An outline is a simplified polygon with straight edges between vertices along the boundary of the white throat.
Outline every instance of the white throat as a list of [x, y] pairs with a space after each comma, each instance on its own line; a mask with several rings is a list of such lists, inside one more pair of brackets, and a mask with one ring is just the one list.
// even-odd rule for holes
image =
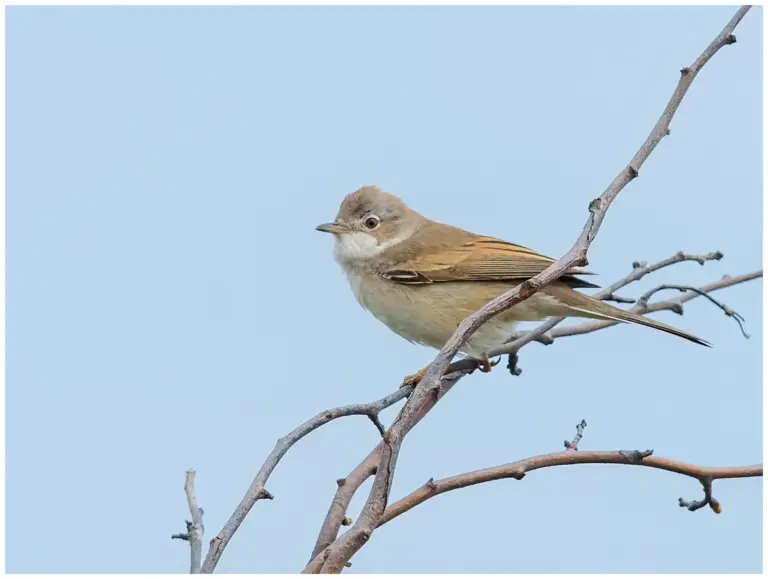
[[345, 265], [367, 260], [372, 259], [380, 255], [383, 251], [408, 239], [413, 233], [413, 229], [406, 229], [397, 236], [389, 240], [378, 242], [374, 236], [362, 231], [351, 232], [336, 236], [334, 251], [334, 257], [340, 264]]

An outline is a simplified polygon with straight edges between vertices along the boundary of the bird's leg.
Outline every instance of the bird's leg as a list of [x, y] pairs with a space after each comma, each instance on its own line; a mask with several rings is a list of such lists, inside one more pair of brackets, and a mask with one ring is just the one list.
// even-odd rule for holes
[[[429, 364], [415, 374], [405, 377], [401, 383], [400, 387], [413, 386], [417, 385], [425, 376], [429, 367]], [[478, 366], [478, 368], [481, 372], [486, 373], [490, 372], [492, 368], [499, 364], [501, 357], [495, 361], [491, 361], [486, 357], [479, 359], [474, 359]]]
[[412, 375], [406, 376], [399, 387], [415, 386], [424, 378], [430, 365], [427, 365], [416, 373]]

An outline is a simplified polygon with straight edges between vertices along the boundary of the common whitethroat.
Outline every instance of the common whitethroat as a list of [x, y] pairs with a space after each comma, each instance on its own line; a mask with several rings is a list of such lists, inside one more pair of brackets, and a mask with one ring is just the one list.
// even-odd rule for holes
[[[464, 319], [493, 299], [546, 269], [554, 260], [525, 247], [494, 238], [479, 235], [445, 224], [431, 221], [407, 206], [397, 197], [369, 185], [347, 195], [343, 201], [334, 222], [316, 226], [317, 230], [333, 234], [335, 238], [334, 256], [346, 275], [353, 292], [359, 303], [393, 331], [409, 341], [440, 349]], [[590, 273], [574, 269], [529, 298], [488, 320], [460, 348], [461, 352], [477, 360], [484, 371], [490, 370], [487, 354], [507, 341], [519, 321], [539, 321], [552, 316], [589, 318], [634, 323], [657, 329], [706, 346], [711, 344], [693, 335], [665, 324], [610, 305], [578, 292], [573, 288], [595, 288], [600, 287], [576, 277]], [[404, 384], [418, 382], [424, 374], [424, 370], [404, 379]]]

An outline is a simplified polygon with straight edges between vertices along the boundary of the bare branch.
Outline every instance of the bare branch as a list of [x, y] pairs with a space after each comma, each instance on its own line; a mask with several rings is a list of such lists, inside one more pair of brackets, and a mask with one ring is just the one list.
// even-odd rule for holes
[[[669, 132], [669, 125], [692, 81], [707, 61], [724, 46], [735, 42], [732, 32], [750, 7], [746, 6], [739, 9], [731, 21], [690, 67], [682, 70], [680, 80], [667, 106], [639, 151], [602, 194], [589, 204], [589, 216], [577, 241], [567, 253], [544, 271], [488, 303], [463, 321], [435, 358], [421, 382], [417, 385], [398, 417], [383, 438], [380, 458], [371, 491], [359, 517], [350, 530], [333, 542], [325, 553], [321, 572], [339, 573], [350, 559], [368, 540], [379, 524], [386, 508], [399, 452], [404, 438], [415, 425], [429, 400], [439, 395], [441, 378], [464, 342], [490, 318], [528, 298], [575, 266], [588, 265], [587, 252], [599, 230], [608, 208], [622, 189], [637, 176], [640, 169], [656, 146]], [[578, 456], [582, 453], [568, 452], [568, 456]]]
[[705, 495], [703, 500], [689, 502], [679, 497], [679, 505], [693, 511], [708, 505], [717, 513], [721, 513], [721, 506], [712, 496], [712, 481], [719, 478], [755, 477], [764, 475], [762, 464], [742, 467], [703, 467], [659, 457], [652, 457], [653, 450], [637, 451], [598, 451], [578, 452], [578, 458], [570, 459], [575, 455], [587, 424], [583, 419], [576, 427], [576, 435], [572, 442], [565, 441], [566, 451], [533, 457], [498, 467], [476, 471], [436, 481], [430, 479], [425, 485], [387, 508], [381, 520], [380, 526], [431, 498], [448, 491], [496, 480], [511, 478], [521, 480], [529, 472], [547, 467], [577, 464], [626, 464], [649, 467], [681, 474], [698, 479], [704, 487]]
[[330, 409], [318, 414], [278, 440], [273, 450], [258, 472], [246, 494], [218, 535], [212, 540], [202, 568], [202, 573], [212, 573], [229, 541], [256, 502], [263, 499], [272, 499], [273, 495], [265, 487], [267, 481], [279, 462], [294, 444], [318, 428], [333, 420], [344, 417], [357, 415], [368, 416], [383, 437], [385, 430], [379, 419], [380, 412], [407, 397], [412, 391], [414, 387], [404, 387], [381, 399], [367, 404], [356, 404]]
[[[380, 526], [388, 522], [433, 497], [446, 492], [491, 481], [513, 478], [519, 480], [532, 471], [548, 467], [581, 464], [613, 464], [642, 466], [677, 473], [704, 481], [709, 481], [709, 492], [705, 501], [688, 503], [679, 498], [680, 505], [695, 510], [714, 500], [711, 496], [711, 481], [716, 479], [758, 477], [763, 475], [763, 465], [758, 465], [735, 467], [704, 467], [685, 463], [666, 458], [652, 456], [652, 451], [579, 451], [565, 450], [560, 452], [536, 456], [504, 465], [471, 472], [439, 480], [431, 481], [387, 508], [381, 519]], [[717, 513], [720, 505], [715, 501], [718, 508], [712, 507]], [[708, 487], [705, 483], [705, 494]]]
[[652, 295], [662, 290], [673, 289], [683, 292], [693, 292], [708, 299], [712, 303], [720, 308], [728, 317], [732, 317], [738, 324], [742, 333], [745, 338], [749, 339], [750, 336], [746, 333], [743, 326], [744, 318], [727, 305], [720, 302], [709, 295], [706, 291], [689, 286], [663, 284], [647, 292], [640, 297], [638, 301], [639, 306], [647, 309], [647, 302]]
[[[347, 518], [346, 514], [352, 498], [366, 480], [371, 476], [375, 475], [380, 459], [381, 451], [383, 444], [379, 443], [363, 461], [346, 477], [337, 480], [338, 487], [320, 531], [308, 565], [304, 572], [317, 573], [325, 560], [321, 555], [336, 539], [343, 522]], [[471, 372], [477, 365], [473, 360], [460, 360], [451, 364], [442, 381], [437, 396], [432, 398], [430, 403], [425, 406], [417, 421], [421, 419], [458, 381], [464, 375]]]
[[203, 518], [204, 510], [198, 506], [194, 487], [195, 471], [191, 469], [186, 472], [184, 489], [187, 499], [192, 521], [185, 521], [187, 530], [187, 533], [175, 534], [170, 538], [184, 540], [190, 543], [191, 558], [190, 567], [190, 573], [195, 574], [200, 573], [202, 557], [202, 538], [204, 531]]

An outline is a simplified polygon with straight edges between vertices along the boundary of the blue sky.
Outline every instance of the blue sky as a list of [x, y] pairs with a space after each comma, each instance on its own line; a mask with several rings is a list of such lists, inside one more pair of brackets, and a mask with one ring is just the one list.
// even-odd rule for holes
[[[17, 8], [7, 10], [7, 453], [7, 571], [12, 572], [185, 572], [188, 562], [187, 545], [170, 539], [188, 516], [182, 487], [186, 468], [196, 467], [198, 498], [205, 511], [206, 541], [221, 529], [277, 438], [324, 408], [380, 398], [436, 354], [400, 339], [358, 306], [331, 255], [331, 239], [313, 227], [334, 217], [343, 195], [365, 184], [378, 184], [429, 217], [560, 256], [580, 233], [588, 206], [633, 155], [664, 108], [683, 66], [689, 65], [731, 17], [736, 8]], [[435, 479], [559, 449], [580, 419], [588, 419], [583, 449], [653, 448], [660, 455], [710, 466], [761, 462], [761, 281], [755, 281], [717, 295], [747, 318], [748, 341], [734, 323], [701, 299], [687, 305], [682, 319], [668, 312], [656, 316], [716, 344], [711, 350], [639, 327], [623, 327], [523, 350], [519, 378], [498, 371], [465, 379], [405, 441], [392, 499]], [[759, 572], [762, 559], [762, 480], [720, 481], [714, 486], [724, 514], [679, 509], [676, 497], [699, 498], [698, 482], [668, 473], [607, 465], [550, 469], [437, 497], [379, 530], [353, 561], [353, 572]], [[682, 249], [696, 254], [720, 249], [726, 258], [708, 265], [684, 264], [657, 274], [623, 293], [635, 296], [659, 283], [699, 284], [761, 268], [761, 9], [756, 7], [737, 29], [738, 43], [719, 52], [697, 78], [662, 144], [610, 210], [589, 258], [604, 284], [626, 275], [635, 260], [658, 261]], [[257, 505], [222, 557], [220, 572], [292, 572], [304, 567], [336, 484], [376, 443], [378, 434], [365, 418], [333, 421], [291, 450], [267, 485], [277, 499]], [[41, 538], [53, 519], [67, 530], [54, 540]]]

